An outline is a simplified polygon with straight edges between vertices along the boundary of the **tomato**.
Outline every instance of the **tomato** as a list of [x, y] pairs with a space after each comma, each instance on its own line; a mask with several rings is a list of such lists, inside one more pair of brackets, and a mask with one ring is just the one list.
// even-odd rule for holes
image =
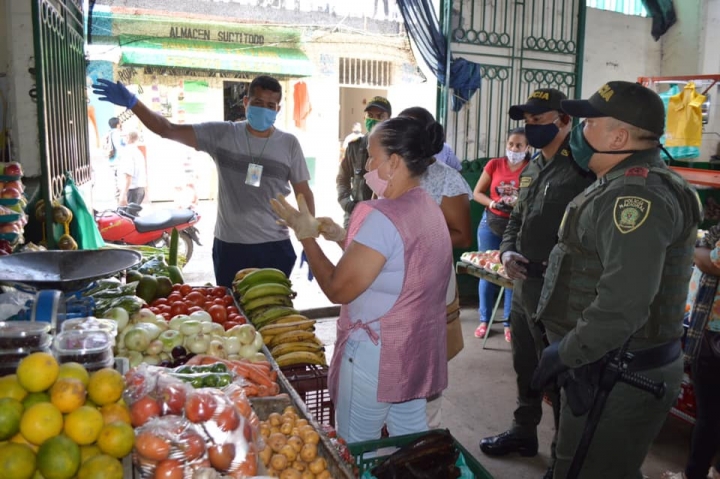
[[233, 297], [229, 295], [225, 295], [222, 299], [225, 305], [226, 306], [230, 306], [234, 305], [234, 301]]
[[227, 289], [221, 286], [217, 286], [212, 288], [212, 296], [217, 297], [222, 297], [226, 295], [227, 293]]
[[230, 329], [235, 326], [240, 325], [241, 323], [234, 321], [229, 320], [223, 324], [223, 326], [225, 330], [226, 331]]
[[185, 404], [185, 412], [187, 419], [194, 423], [200, 423], [209, 420], [213, 415], [217, 407], [216, 399], [209, 393], [201, 391], [194, 391], [188, 398]]
[[183, 297], [188, 295], [193, 289], [191, 285], [187, 284], [182, 284], [179, 289], [179, 290], [180, 293]]
[[231, 443], [220, 445], [212, 445], [208, 450], [208, 457], [212, 466], [219, 471], [225, 472], [230, 468], [235, 457], [235, 445]]
[[225, 323], [227, 320], [227, 312], [224, 305], [213, 305], [207, 311], [210, 315], [214, 323], [215, 322], [221, 324]]
[[148, 309], [156, 315], [160, 313], [160, 311], [157, 307], [151, 306], [149, 306]]
[[215, 305], [220, 305], [224, 307], [225, 307], [225, 304], [223, 299], [221, 298], [216, 298], [211, 302]]
[[210, 309], [209, 308], [213, 306], [214, 303], [213, 303], [211, 299], [210, 301], [206, 301], [203, 306], [203, 307], [206, 311]]
[[190, 314], [197, 311], [204, 311], [204, 309], [202, 307], [198, 306], [190, 306], [188, 309], [188, 313], [186, 314]]
[[192, 291], [185, 297], [185, 301], [197, 306], [201, 306], [205, 303], [206, 299], [205, 295], [198, 291]]
[[227, 407], [223, 409], [217, 414], [215, 415], [214, 419], [218, 426], [221, 430], [227, 432], [234, 431], [238, 427], [240, 423], [240, 419], [238, 414], [233, 406], [231, 407]]
[[165, 414], [182, 415], [183, 408], [186, 401], [186, 390], [182, 387], [180, 387], [176, 384], [170, 383], [162, 386], [158, 385], [160, 401]]
[[158, 298], [153, 302], [152, 306], [158, 306], [166, 304], [168, 304], [168, 299], [166, 298]]
[[180, 441], [178, 441], [178, 446], [184, 455], [184, 459], [188, 462], [191, 462], [203, 456], [205, 449], [205, 440], [199, 435], [195, 433], [188, 433], [182, 437]]
[[182, 301], [177, 301], [172, 303], [171, 310], [170, 312], [172, 316], [175, 316], [181, 314], [188, 314], [188, 307], [186, 303]]
[[234, 305], [229, 305], [226, 309], [229, 315], [232, 314], [239, 314], [239, 311], [237, 307], [233, 304]]
[[167, 459], [158, 463], [155, 472], [154, 479], [183, 479], [184, 475], [184, 465], [180, 460], [174, 459]]
[[172, 291], [179, 291], [179, 290], [181, 286], [180, 284], [174, 284], [172, 287]]
[[172, 304], [174, 302], [182, 300], [182, 297], [180, 293], [176, 292], [175, 293], [171, 293], [167, 298], [167, 300], [168, 304]]
[[170, 444], [164, 439], [146, 430], [136, 436], [135, 443], [135, 447], [138, 453], [145, 458], [157, 461], [161, 461], [168, 458], [170, 451]]
[[131, 422], [134, 427], [138, 427], [144, 425], [151, 417], [159, 417], [161, 414], [161, 407], [153, 398], [146, 396], [132, 404], [130, 408]]
[[167, 304], [157, 307], [161, 312], [162, 313], [170, 313], [171, 311], [171, 305]]
[[160, 314], [166, 321], [170, 321], [171, 317], [170, 313], [164, 312]]

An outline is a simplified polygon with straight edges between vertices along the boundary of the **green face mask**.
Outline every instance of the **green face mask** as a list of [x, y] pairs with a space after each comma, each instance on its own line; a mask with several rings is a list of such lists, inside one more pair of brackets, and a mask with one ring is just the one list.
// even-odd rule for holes
[[371, 118], [366, 118], [365, 121], [365, 125], [367, 133], [371, 132], [375, 125], [381, 122], [381, 120], [379, 120]]
[[581, 122], [573, 128], [571, 132], [569, 145], [572, 153], [573, 159], [578, 165], [582, 169], [586, 171], [590, 171], [589, 164], [594, 154], [598, 153], [605, 154], [622, 154], [633, 153], [639, 150], [600, 151], [595, 149], [587, 140], [583, 132], [585, 122]]

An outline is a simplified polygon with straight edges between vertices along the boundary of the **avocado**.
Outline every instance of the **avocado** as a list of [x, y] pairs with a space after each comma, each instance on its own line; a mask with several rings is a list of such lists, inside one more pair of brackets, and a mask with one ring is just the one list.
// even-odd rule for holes
[[143, 275], [138, 271], [136, 270], [127, 270], [126, 273], [126, 283], [129, 283], [128, 284], [133, 282], [140, 281]]
[[148, 304], [152, 303], [156, 297], [156, 295], [158, 288], [158, 281], [154, 276], [150, 275], [143, 275], [138, 284], [136, 291], [136, 295], [142, 299]]
[[166, 298], [172, 291], [173, 282], [166, 276], [159, 276], [156, 278], [158, 286], [156, 293], [156, 298]]

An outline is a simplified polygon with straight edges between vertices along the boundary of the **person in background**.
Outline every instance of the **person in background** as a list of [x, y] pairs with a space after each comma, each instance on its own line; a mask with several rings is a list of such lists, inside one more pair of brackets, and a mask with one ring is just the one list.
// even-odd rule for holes
[[371, 199], [372, 191], [368, 186], [364, 177], [366, 172], [365, 167], [368, 156], [367, 150], [368, 144], [367, 139], [373, 128], [379, 123], [390, 118], [392, 111], [389, 101], [383, 97], [377, 96], [370, 99], [365, 108], [365, 119], [366, 135], [349, 143], [344, 156], [341, 161], [336, 181], [339, 204], [345, 213], [343, 225], [347, 228], [352, 211], [359, 202]]
[[[554, 479], [566, 479], [589, 421], [588, 414], [600, 389], [608, 390], [607, 401], [595, 424], [596, 428], [579, 473], [575, 479], [642, 478], [642, 464], [679, 393], [683, 375], [681, 351], [682, 321], [692, 269], [693, 251], [702, 214], [700, 201], [693, 187], [669, 168], [660, 156], [660, 140], [665, 130], [665, 108], [656, 92], [634, 82], [610, 81], [598, 89], [588, 100], [565, 100], [560, 104], [565, 114], [586, 119], [571, 131], [570, 139], [573, 161], [582, 169], [596, 173], [598, 180], [570, 202], [558, 232], [559, 240], [550, 255], [536, 315], [546, 329], [548, 342], [532, 379], [532, 388], [538, 392], [551, 383], [563, 385]], [[601, 375], [609, 358], [615, 358], [622, 347], [633, 356], [631, 361], [622, 360], [618, 367], [643, 376], [652, 384], [663, 384], [666, 391], [660, 397], [632, 385], [604, 382], [612, 373]]]
[[696, 402], [696, 418], [693, 430], [689, 455], [684, 471], [675, 473], [667, 472], [662, 475], [662, 479], [720, 479], [720, 460], [715, 461], [715, 466], [711, 466], [714, 457], [720, 450], [720, 373], [720, 292], [717, 287], [720, 283], [720, 223], [708, 230], [696, 246], [694, 253], [694, 268], [685, 309], [690, 312], [689, 327], [685, 341], [684, 350], [685, 365], [692, 368], [692, 380]]
[[[449, 265], [452, 260], [451, 240], [441, 209], [420, 185], [432, 155], [441, 149], [444, 135], [442, 127], [434, 122], [427, 127], [412, 118], [397, 117], [386, 121], [373, 128], [368, 138], [367, 182], [379, 199], [362, 202], [355, 208], [347, 231], [328, 218], [314, 219], [300, 203], [300, 211], [295, 210], [280, 197], [273, 204], [278, 216], [292, 228], [305, 249], [313, 273], [320, 287], [331, 301], [342, 305], [337, 327], [337, 339], [328, 377], [328, 388], [336, 409], [338, 434], [350, 443], [380, 438], [382, 426], [386, 423], [391, 436], [427, 431], [426, 400], [445, 389], [448, 382], [445, 297], [450, 275]], [[344, 253], [336, 266], [329, 261], [315, 239], [320, 234], [344, 247]]]
[[125, 145], [125, 136], [122, 131], [122, 125], [120, 121], [117, 117], [113, 117], [108, 120], [108, 125], [110, 128], [107, 139], [109, 151], [108, 154], [108, 164], [110, 169], [112, 184], [114, 185], [115, 193], [115, 199], [119, 202], [121, 198], [120, 193], [120, 180], [117, 169], [121, 152]]
[[122, 84], [100, 79], [93, 87], [100, 99], [131, 109], [142, 123], [151, 131], [160, 136], [208, 153], [215, 161], [219, 181], [217, 218], [213, 248], [213, 263], [217, 286], [231, 287], [236, 271], [250, 267], [280, 269], [289, 277], [297, 258], [286, 227], [277, 224], [268, 200], [280, 194], [289, 195], [292, 189], [296, 196], [303, 195], [312, 213], [314, 211], [314, 198], [308, 183], [310, 176], [302, 149], [295, 135], [277, 129], [274, 125], [282, 98], [282, 87], [275, 78], [263, 75], [255, 78], [250, 84], [247, 95], [243, 99], [247, 117], [246, 121], [206, 122], [192, 125], [171, 123], [168, 119], [150, 109]]
[[363, 136], [362, 132], [362, 128], [361, 123], [357, 122], [353, 124], [351, 133], [348, 134], [343, 141], [341, 149], [341, 154], [340, 156], [341, 162], [344, 157], [348, 146], [350, 142], [357, 140]]
[[435, 155], [435, 159], [451, 167], [458, 171], [462, 171], [462, 166], [460, 161], [448, 143], [444, 143], [443, 148], [439, 153]]
[[[471, 190], [464, 178], [455, 170], [433, 157], [430, 161], [427, 171], [422, 177], [421, 186], [433, 199], [440, 206], [448, 228], [453, 248], [468, 248], [472, 242], [470, 208]], [[441, 414], [442, 394], [428, 398], [427, 405], [428, 425], [431, 430], [441, 427]], [[407, 117], [416, 119], [427, 127], [435, 122], [433, 115], [423, 107], [410, 107], [399, 113], [398, 117]], [[444, 304], [447, 306], [453, 303], [457, 294], [457, 287], [453, 261], [450, 265], [451, 276]]]
[[132, 131], [127, 134], [127, 143], [120, 156], [118, 167], [118, 175], [120, 182], [120, 199], [119, 203], [121, 206], [133, 203], [140, 205], [143, 201], [145, 197], [147, 184], [147, 166], [145, 158], [143, 154], [138, 147], [139, 136], [137, 132]]
[[[511, 428], [506, 432], [482, 439], [479, 447], [484, 454], [500, 456], [515, 452], [525, 456], [536, 456], [538, 449], [537, 428], [542, 416], [542, 393], [531, 389], [531, 381], [545, 343], [542, 325], [535, 320], [535, 314], [542, 289], [546, 262], [557, 240], [557, 233], [567, 204], [594, 181], [594, 175], [583, 170], [573, 161], [569, 145], [571, 125], [571, 118], [561, 111], [560, 102], [567, 97], [558, 90], [550, 88], [534, 90], [525, 104], [512, 106], [508, 112], [512, 120], [525, 120], [525, 132], [529, 145], [540, 150], [540, 154], [531, 160], [521, 173], [517, 204], [511, 213], [500, 247], [501, 260], [508, 276], [513, 280], [513, 293], [510, 316], [512, 356], [518, 391], [517, 403]], [[560, 405], [557, 386], [546, 391], [551, 399], [557, 432]], [[552, 463], [543, 478], [552, 478], [553, 467]], [[554, 462], [556, 438], [551, 444], [551, 454]]]
[[[506, 141], [506, 156], [490, 160], [485, 166], [482, 174], [475, 186], [473, 193], [474, 200], [485, 207], [477, 232], [478, 251], [498, 250], [512, 210], [518, 198], [520, 175], [530, 159], [529, 147], [523, 127], [511, 131]], [[479, 296], [479, 314], [480, 324], [476, 329], [474, 335], [478, 338], [484, 338], [487, 333], [488, 323], [491, 318], [495, 298], [499, 292], [499, 286], [481, 279], [478, 286]], [[511, 342], [511, 333], [509, 320], [512, 301], [512, 289], [504, 289], [504, 334], [506, 342]]]

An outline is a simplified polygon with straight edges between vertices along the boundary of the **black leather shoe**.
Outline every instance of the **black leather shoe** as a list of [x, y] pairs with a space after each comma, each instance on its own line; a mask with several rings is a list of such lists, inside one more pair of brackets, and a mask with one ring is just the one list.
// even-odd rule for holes
[[480, 443], [480, 448], [483, 453], [492, 456], [502, 456], [513, 452], [517, 452], [522, 456], [528, 457], [535, 456], [538, 451], [538, 441], [536, 436], [526, 437], [521, 437], [512, 431], [507, 431], [498, 435], [482, 439]]
[[553, 479], [554, 471], [554, 465], [548, 468], [544, 476], [543, 475], [543, 479]]

